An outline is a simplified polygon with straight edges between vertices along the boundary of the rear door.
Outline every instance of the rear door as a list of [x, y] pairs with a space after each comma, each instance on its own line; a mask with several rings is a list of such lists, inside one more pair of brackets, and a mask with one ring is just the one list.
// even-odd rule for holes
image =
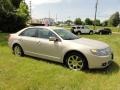
[[19, 41], [25, 53], [29, 53], [31, 54], [34, 53], [32, 54], [38, 53], [36, 52], [37, 50], [38, 45], [37, 47], [38, 44], [36, 44], [40, 41], [36, 38], [37, 36], [37, 28], [29, 28], [27, 29], [20, 34], [20, 36]]
[[86, 31], [84, 27], [85, 26], [81, 26], [81, 31], [82, 33], [86, 33]]

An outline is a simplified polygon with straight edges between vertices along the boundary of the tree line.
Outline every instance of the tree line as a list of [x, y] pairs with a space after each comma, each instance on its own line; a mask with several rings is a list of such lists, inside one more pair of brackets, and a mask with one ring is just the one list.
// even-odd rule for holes
[[[111, 15], [109, 19], [102, 22], [98, 19], [96, 20], [96, 26], [114, 26], [115, 27], [119, 25], [120, 23], [120, 16], [119, 12], [114, 13], [113, 15]], [[76, 18], [74, 22], [72, 20], [68, 20], [64, 22], [69, 25], [72, 23], [76, 24], [77, 25], [94, 25], [94, 23], [95, 21], [90, 19], [91, 18], [86, 18], [85, 21], [83, 21], [79, 18]]]
[[5, 32], [15, 32], [25, 27], [26, 26], [26, 22], [29, 18], [29, 12], [28, 7], [24, 0], [0, 0], [0, 31]]
[[[5, 32], [15, 32], [25, 27], [26, 27], [26, 23], [30, 18], [28, 7], [26, 3], [25, 4], [25, 0], [0, 0], [0, 31]], [[120, 25], [120, 16], [119, 12], [117, 12], [112, 15], [111, 16], [108, 20], [106, 20], [103, 22], [101, 22], [101, 21], [97, 19], [96, 21], [96, 25], [99, 26], [118, 26], [119, 23]], [[74, 22], [75, 23], [73, 24], [80, 25], [94, 25], [94, 20], [89, 19], [91, 18], [86, 18], [85, 21], [83, 21], [79, 18], [76, 18]], [[73, 21], [69, 20], [68, 19], [65, 23], [69, 25], [71, 24], [69, 23], [73, 23]]]

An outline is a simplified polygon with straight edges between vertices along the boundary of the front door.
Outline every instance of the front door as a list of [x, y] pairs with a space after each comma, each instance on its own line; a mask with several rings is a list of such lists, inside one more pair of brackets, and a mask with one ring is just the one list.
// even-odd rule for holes
[[39, 44], [38, 51], [39, 54], [42, 55], [43, 58], [50, 59], [56, 61], [60, 59], [62, 51], [62, 45], [61, 41], [55, 41], [57, 42], [53, 41], [49, 41], [49, 37], [54, 37], [58, 38], [53, 32], [47, 29], [41, 28], [39, 28], [38, 31]]

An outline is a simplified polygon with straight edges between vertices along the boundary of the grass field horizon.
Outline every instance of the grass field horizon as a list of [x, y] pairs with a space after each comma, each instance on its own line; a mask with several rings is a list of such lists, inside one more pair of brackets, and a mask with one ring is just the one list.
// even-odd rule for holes
[[120, 42], [120, 36], [119, 34], [105, 35], [81, 35], [81, 37], [83, 37], [98, 40], [102, 41], [110, 45], [114, 53], [114, 62], [111, 66], [106, 69], [84, 70], [86, 71], [73, 71], [68, 69], [61, 64], [56, 63], [47, 61], [45, 61], [42, 59], [38, 59], [26, 56], [24, 57], [18, 57], [13, 55], [7, 43], [7, 38], [8, 34], [4, 33], [0, 33], [0, 90], [120, 90], [120, 66], [120, 48], [119, 50]]
[[[116, 27], [104, 26], [96, 26], [96, 31], [98, 29], [105, 28], [109, 28], [113, 31], [111, 32], [120, 32], [120, 28]], [[88, 28], [92, 29], [93, 30], [94, 30], [94, 26], [92, 25], [85, 25], [89, 27]], [[68, 25], [64, 26], [66, 29], [71, 29], [72, 26], [66, 26]]]

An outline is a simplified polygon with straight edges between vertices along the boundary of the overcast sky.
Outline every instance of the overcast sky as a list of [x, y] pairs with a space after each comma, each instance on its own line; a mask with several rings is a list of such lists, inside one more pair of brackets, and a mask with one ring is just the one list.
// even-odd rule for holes
[[[55, 18], [56, 18], [56, 14], [59, 21], [60, 20], [72, 19], [72, 20], [79, 17], [83, 20], [88, 17], [92, 19], [94, 18], [95, 6], [96, 0], [31, 0], [32, 1], [32, 17], [37, 19], [47, 17], [49, 17], [49, 11], [50, 13], [50, 17]], [[97, 17], [97, 18], [102, 20], [102, 21], [109, 18], [111, 14], [112, 14], [117, 11], [119, 11], [120, 13], [120, 0], [99, 0], [98, 10]], [[26, 0], [26, 1], [29, 6], [29, 0]]]

